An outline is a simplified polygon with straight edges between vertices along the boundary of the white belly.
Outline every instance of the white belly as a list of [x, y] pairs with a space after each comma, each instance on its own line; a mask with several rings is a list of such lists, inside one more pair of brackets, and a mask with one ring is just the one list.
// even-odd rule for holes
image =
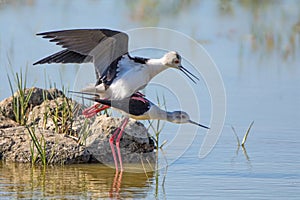
[[129, 97], [134, 93], [141, 89], [142, 89], [147, 85], [150, 80], [150, 76], [148, 72], [148, 68], [147, 67], [140, 64], [136, 66], [130, 66], [130, 69], [127, 68], [124, 72], [120, 71], [115, 79], [108, 89], [111, 94], [111, 98], [114, 99], [122, 99], [128, 97]]

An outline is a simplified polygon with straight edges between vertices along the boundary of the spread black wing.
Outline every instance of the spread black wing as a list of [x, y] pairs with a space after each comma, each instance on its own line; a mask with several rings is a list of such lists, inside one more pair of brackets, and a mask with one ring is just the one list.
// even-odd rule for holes
[[66, 30], [46, 32], [36, 34], [44, 37], [42, 38], [50, 39], [50, 42], [54, 42], [59, 45], [66, 49], [42, 59], [34, 63], [34, 65], [38, 64], [51, 63], [77, 63], [94, 62], [95, 68], [97, 78], [100, 78], [110, 65], [117, 59], [128, 52], [128, 34], [118, 31], [106, 29], [75, 29], [71, 30]]

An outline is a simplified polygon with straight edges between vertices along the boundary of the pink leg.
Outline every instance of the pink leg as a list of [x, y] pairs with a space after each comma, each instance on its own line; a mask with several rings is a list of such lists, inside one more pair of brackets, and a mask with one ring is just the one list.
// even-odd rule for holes
[[90, 111], [99, 107], [100, 105], [100, 103], [96, 103], [98, 104], [95, 104], [92, 106], [83, 110], [83, 113], [86, 113]]
[[145, 95], [140, 92], [136, 92], [136, 93], [133, 94], [140, 97], [145, 97]]
[[102, 105], [98, 103], [94, 105], [84, 110], [83, 110], [82, 114], [87, 118], [90, 118], [97, 114], [97, 113], [106, 109], [110, 107], [106, 105]]
[[98, 103], [90, 107], [83, 110], [82, 114], [87, 118], [89, 118], [95, 115], [95, 113], [96, 115], [95, 110], [100, 109], [98, 108], [102, 105]]
[[114, 143], [113, 145], [114, 140], [116, 137], [116, 136], [120, 130], [119, 126], [117, 129], [110, 138], [109, 140], [110, 146], [112, 152], [115, 165], [116, 173], [118, 172], [118, 164], [115, 151], [114, 148]]
[[124, 130], [128, 122], [129, 118], [125, 118], [122, 123], [120, 132], [116, 140], [116, 146], [119, 159], [121, 171], [123, 171], [123, 167], [121, 154], [120, 149], [120, 140], [122, 136]]
[[148, 102], [148, 100], [143, 97], [135, 96], [131, 97], [131, 99], [133, 99], [141, 101], [144, 103]]

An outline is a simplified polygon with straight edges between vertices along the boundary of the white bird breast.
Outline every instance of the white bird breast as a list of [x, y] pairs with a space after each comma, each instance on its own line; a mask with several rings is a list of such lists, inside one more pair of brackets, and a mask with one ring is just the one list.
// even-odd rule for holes
[[120, 60], [120, 61], [118, 65], [118, 71], [117, 76], [114, 82], [110, 85], [109, 89], [111, 90], [113, 98], [120, 99], [130, 96], [137, 91], [145, 87], [150, 80], [150, 77], [148, 68], [145, 64], [136, 63], [131, 60], [130, 60], [127, 56]]

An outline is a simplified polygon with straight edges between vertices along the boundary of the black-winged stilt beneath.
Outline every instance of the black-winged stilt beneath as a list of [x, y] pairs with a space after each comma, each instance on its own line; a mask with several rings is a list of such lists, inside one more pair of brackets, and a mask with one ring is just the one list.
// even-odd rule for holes
[[[185, 123], [189, 123], [208, 129], [210, 128], [206, 126], [193, 121], [192, 121], [187, 113], [183, 111], [177, 111], [169, 112], [161, 109], [143, 96], [134, 94], [131, 97], [120, 100], [99, 99], [99, 97], [92, 97], [94, 98], [86, 97], [82, 97], [85, 99], [91, 100], [104, 105], [101, 110], [107, 109], [108, 107], [112, 107], [120, 111], [125, 117], [121, 125], [113, 134], [110, 138], [109, 141], [112, 152], [116, 170], [118, 170], [118, 163], [117, 161], [113, 143], [116, 138], [116, 147], [120, 165], [121, 170], [123, 170], [122, 160], [120, 150], [120, 141], [123, 132], [128, 122], [129, 118], [132, 118], [138, 120], [146, 120], [150, 119], [165, 120], [174, 123], [181, 124]], [[84, 94], [89, 95], [88, 93], [81, 93]], [[75, 93], [79, 93], [81, 92], [73, 92]]]
[[[37, 34], [61, 46], [66, 49], [35, 62], [34, 65], [38, 64], [53, 63], [78, 63], [93, 62], [95, 69], [97, 81], [95, 85], [91, 85], [83, 89], [82, 92], [87, 92], [99, 95], [101, 99], [108, 99], [117, 100], [126, 98], [144, 88], [152, 78], [167, 68], [173, 68], [178, 69], [183, 72], [186, 76], [194, 82], [199, 79], [185, 68], [181, 64], [181, 57], [177, 52], [171, 51], [167, 53], [160, 59], [154, 59], [130, 56], [128, 52], [128, 36], [126, 33], [118, 31], [106, 29], [75, 29], [71, 30], [66, 30], [46, 32]], [[96, 105], [84, 111], [87, 116], [94, 116], [99, 110], [99, 105]]]

